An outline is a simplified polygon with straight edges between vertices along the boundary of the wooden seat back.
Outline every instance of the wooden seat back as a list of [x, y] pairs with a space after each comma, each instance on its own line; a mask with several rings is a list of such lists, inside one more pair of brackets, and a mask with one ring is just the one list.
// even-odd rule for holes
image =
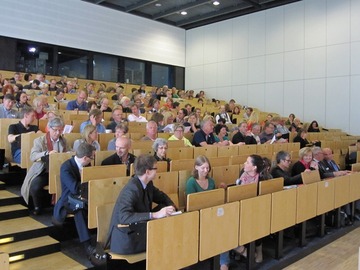
[[[171, 269], [182, 269], [198, 262], [199, 250], [199, 211], [195, 211], [190, 213], [184, 213], [180, 215], [160, 219], [152, 220], [147, 224], [146, 270]], [[167, 236], [171, 234], [171, 238]]]
[[104, 177], [105, 176], [109, 178], [115, 178], [122, 177], [126, 176], [126, 165], [124, 164], [121, 164], [117, 165], [96, 166], [84, 167], [83, 168], [81, 172], [81, 183], [85, 183], [91, 180], [103, 179]]
[[25, 169], [29, 169], [33, 163], [34, 162], [30, 160], [30, 155], [34, 140], [39, 137], [45, 135], [42, 133], [24, 133], [22, 134], [21, 135], [21, 168]]
[[129, 181], [129, 177], [125, 176], [126, 177], [113, 178], [109, 178], [98, 180], [90, 180], [88, 187], [88, 228], [91, 229], [96, 228], [97, 224], [96, 217], [96, 207], [109, 203], [115, 203], [122, 189]]
[[107, 151], [107, 150], [105, 151], [97, 151], [95, 154], [95, 166], [101, 166], [102, 161], [112, 155], [116, 153], [116, 151], [114, 150]]
[[334, 190], [334, 208], [338, 208], [342, 206], [351, 202], [350, 197], [350, 175], [345, 175], [343, 176], [339, 176], [334, 179], [335, 183]]
[[109, 141], [113, 139], [115, 136], [115, 134], [113, 133], [102, 133], [98, 134], [98, 141], [100, 145], [100, 149], [103, 151], [104, 151], [108, 149], [108, 145]]
[[194, 159], [182, 159], [180, 160], [172, 160], [170, 163], [170, 171], [179, 171], [184, 170], [193, 169], [194, 165]]
[[229, 204], [229, 202], [239, 201], [255, 197], [257, 196], [257, 183], [251, 183], [253, 184], [241, 185], [231, 186], [227, 188], [226, 193], [226, 200]]
[[320, 175], [318, 170], [312, 170], [314, 171], [306, 172], [301, 173], [302, 180], [304, 184], [309, 184], [319, 182], [321, 181]]
[[194, 148], [190, 147], [186, 147], [182, 146], [183, 147], [169, 147], [167, 151], [167, 157], [173, 160], [186, 159], [193, 159], [194, 157]]
[[316, 216], [317, 204], [317, 190], [318, 186], [317, 183], [312, 183], [314, 184], [302, 185], [298, 186], [296, 190], [297, 190], [297, 202], [296, 219], [296, 223], [298, 224], [312, 218]]
[[218, 157], [226, 157], [235, 156], [239, 155], [239, 145], [233, 145], [229, 146], [219, 146], [218, 149]]
[[226, 166], [212, 167], [212, 176], [215, 181], [216, 181], [217, 185], [217, 186], [222, 182], [228, 185], [230, 184], [234, 184], [237, 178], [239, 178], [239, 174], [240, 170], [239, 169], [239, 165], [228, 165]]
[[334, 179], [328, 179], [317, 183], [318, 187], [317, 206], [317, 215], [320, 215], [330, 211], [334, 209], [335, 202], [334, 197], [335, 199], [334, 193], [335, 195], [335, 186]]
[[[245, 199], [240, 201], [240, 214], [239, 237], [239, 245], [243, 245], [251, 242], [266, 236], [270, 234], [270, 228], [271, 206], [271, 194], [266, 195], [253, 197], [254, 198]], [[243, 186], [248, 186], [247, 184]]]
[[217, 157], [218, 155], [218, 148], [217, 146], [209, 145], [211, 146], [199, 147], [194, 147], [194, 156], [195, 160], [198, 156], [202, 155], [208, 157], [208, 158], [213, 157]]
[[292, 189], [284, 190], [277, 192], [271, 194], [272, 198], [271, 209], [271, 234], [285, 229], [295, 225], [296, 217], [296, 189], [294, 188]]
[[284, 181], [283, 177], [279, 177], [281, 178], [276, 178], [263, 181], [261, 181], [258, 183], [259, 187], [259, 195], [271, 194], [271, 193], [283, 190], [284, 185]]
[[50, 155], [49, 156], [49, 193], [52, 194], [56, 194], [56, 178], [60, 183], [60, 169], [62, 164], [67, 160], [71, 158], [74, 154], [74, 153], [69, 152], [67, 153], [58, 153]]
[[224, 204], [225, 200], [225, 190], [223, 189], [216, 189], [212, 190], [195, 193], [189, 194], [187, 196], [186, 211], [191, 212], [189, 211], [193, 211], [223, 204]]
[[[199, 251], [199, 260], [202, 261], [237, 247], [238, 245], [239, 221], [239, 201], [230, 203], [219, 205], [200, 210], [200, 228]], [[224, 234], [218, 232], [227, 232]]]

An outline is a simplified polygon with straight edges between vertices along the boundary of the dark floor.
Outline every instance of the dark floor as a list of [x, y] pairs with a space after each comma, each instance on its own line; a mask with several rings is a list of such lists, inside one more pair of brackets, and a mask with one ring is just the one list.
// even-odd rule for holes
[[[315, 235], [316, 230], [315, 221], [308, 225], [308, 231], [312, 236], [307, 236], [307, 245], [304, 247], [299, 247], [298, 240], [295, 236], [294, 228], [290, 228], [284, 232], [284, 240], [283, 257], [279, 260], [274, 259], [275, 241], [274, 237], [270, 236], [263, 239], [263, 253], [264, 261], [260, 264], [255, 264], [254, 269], [277, 269], [281, 269], [331, 242], [360, 226], [360, 222], [356, 221], [353, 225], [337, 229], [333, 228], [327, 228], [325, 236], [321, 238]], [[61, 241], [61, 246], [62, 252], [89, 268], [93, 267], [87, 258], [82, 246], [81, 246], [76, 238], [76, 231], [72, 220], [67, 221], [65, 228], [59, 229], [52, 226], [51, 221], [52, 207], [44, 209], [42, 215], [33, 217], [44, 224], [52, 227], [52, 235]], [[216, 257], [215, 260], [207, 260], [185, 269], [194, 270], [219, 269], [218, 264], [219, 260]], [[239, 261], [232, 258], [230, 266], [230, 270], [246, 269], [246, 259], [242, 257]], [[133, 266], [120, 266], [115, 263], [107, 269], [145, 269], [145, 263]], [[6, 188], [10, 191], [20, 195], [20, 186], [11, 186]], [[96, 231], [92, 231], [93, 235], [93, 241], [96, 242]], [[215, 267], [211, 266], [215, 263]]]

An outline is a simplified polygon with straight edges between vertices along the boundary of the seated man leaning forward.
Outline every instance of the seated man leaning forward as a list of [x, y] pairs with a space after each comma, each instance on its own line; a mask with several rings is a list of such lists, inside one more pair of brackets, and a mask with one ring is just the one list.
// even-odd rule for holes
[[[132, 254], [142, 252], [146, 250], [146, 221], [170, 216], [175, 210], [174, 204], [166, 194], [155, 187], [152, 181], [156, 175], [156, 169], [157, 162], [154, 156], [146, 155], [140, 155], [135, 161], [135, 174], [121, 191], [114, 208], [111, 220], [109, 233], [110, 239], [110, 250], [115, 253], [122, 254]], [[152, 209], [152, 202], [158, 203], [157, 209]]]
[[29, 204], [30, 196], [32, 197], [34, 207], [33, 214], [37, 215], [40, 214], [44, 198], [48, 198], [49, 206], [51, 197], [48, 191], [43, 188], [49, 184], [49, 155], [57, 153], [65, 152], [69, 150], [69, 146], [67, 146], [66, 140], [61, 136], [64, 126], [64, 122], [59, 118], [54, 118], [49, 121], [47, 126], [49, 131], [44, 135], [35, 139], [30, 154], [30, 159], [34, 162], [27, 173], [21, 188], [21, 193], [26, 203]]
[[14, 163], [15, 162], [20, 164], [21, 162], [21, 135], [22, 133], [26, 133], [35, 132], [35, 133], [40, 132], [38, 126], [30, 124], [35, 121], [35, 110], [31, 107], [26, 107], [22, 109], [21, 114], [23, 116], [19, 123], [15, 124], [11, 124], [8, 129], [8, 140], [11, 145], [11, 150]]

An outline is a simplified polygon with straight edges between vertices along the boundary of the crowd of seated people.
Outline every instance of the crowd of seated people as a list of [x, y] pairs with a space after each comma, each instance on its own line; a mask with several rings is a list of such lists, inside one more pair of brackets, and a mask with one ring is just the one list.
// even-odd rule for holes
[[[34, 163], [28, 170], [22, 189], [22, 194], [26, 202], [32, 205], [32, 214], [41, 214], [43, 206], [41, 199], [47, 195], [43, 187], [48, 184], [49, 173], [47, 169], [48, 156], [60, 152], [75, 151], [75, 156], [60, 166], [63, 174], [60, 178], [64, 194], [55, 206], [53, 222], [58, 225], [63, 223], [66, 211], [65, 206], [68, 193], [79, 194], [79, 169], [90, 164], [96, 155], [96, 151], [105, 150], [100, 147], [98, 133], [105, 133], [106, 129], [112, 132], [115, 136], [106, 142], [107, 150], [115, 150], [115, 153], [102, 161], [102, 165], [126, 164], [128, 177], [130, 174], [130, 165], [136, 162], [137, 158], [131, 152], [131, 145], [136, 145], [136, 141], [130, 139], [131, 126], [130, 122], [147, 122], [142, 139], [153, 141], [152, 147], [156, 161], [167, 161], [169, 170], [171, 160], [167, 157], [168, 141], [182, 140], [185, 147], [203, 147], [213, 145], [222, 146], [252, 144], [288, 143], [291, 133], [299, 132], [293, 142], [299, 141], [301, 146], [298, 161], [291, 165], [291, 153], [282, 150], [276, 154], [276, 164], [270, 168], [269, 162], [255, 154], [248, 157], [238, 179], [234, 179], [234, 184], [241, 185], [278, 177], [284, 177], [284, 185], [295, 185], [302, 184], [301, 173], [318, 169], [322, 178], [334, 177], [349, 174], [347, 170], [341, 170], [333, 160], [331, 148], [313, 148], [307, 147], [313, 143], [306, 140], [306, 129], [301, 129], [302, 122], [291, 113], [287, 122], [278, 116], [265, 118], [262, 126], [259, 122], [259, 116], [255, 109], [247, 107], [243, 119], [236, 117], [238, 127], [234, 128], [232, 115], [241, 115], [242, 107], [236, 104], [235, 100], [230, 100], [228, 104], [214, 103], [215, 108], [211, 113], [201, 108], [208, 100], [203, 90], [195, 96], [201, 101], [197, 104], [191, 101], [194, 97], [194, 91], [184, 91], [166, 87], [154, 88], [147, 93], [144, 85], [127, 96], [119, 84], [110, 89], [103, 85], [96, 91], [95, 84], [89, 82], [83, 90], [75, 81], [64, 78], [57, 82], [52, 79], [47, 83], [45, 77], [40, 74], [33, 81], [28, 75], [25, 89], [41, 90], [41, 94], [33, 98], [33, 107], [28, 94], [12, 86], [11, 80], [3, 80], [2, 88], [3, 102], [0, 106], [0, 118], [19, 118], [19, 123], [10, 126], [8, 139], [11, 144], [13, 159], [16, 163], [20, 163], [21, 147], [21, 134], [27, 132], [39, 132], [39, 128], [32, 124], [40, 119], [48, 120], [46, 133], [34, 141], [30, 156]], [[67, 102], [66, 110], [88, 111], [88, 119], [80, 125], [81, 138], [69, 146], [61, 134], [65, 123], [56, 112], [50, 112], [47, 106], [50, 100], [49, 93], [54, 92], [54, 102]], [[186, 185], [186, 194], [217, 188], [214, 180], [208, 177], [211, 166], [209, 160], [203, 156], [195, 157], [194, 173]], [[74, 217], [80, 240], [84, 245], [88, 255], [93, 254], [93, 248], [89, 240], [89, 235], [84, 221], [86, 213], [81, 212]], [[148, 159], [153, 167], [148, 164], [137, 164], [141, 167], [135, 167], [135, 174], [140, 179], [154, 179], [155, 161]], [[167, 215], [175, 209], [170, 207], [162, 212], [150, 212], [149, 219]], [[256, 262], [262, 262], [261, 241], [256, 242]], [[221, 255], [221, 269], [228, 269], [228, 252]], [[313, 132], [320, 132], [318, 121], [313, 121], [307, 130]], [[111, 112], [111, 119], [104, 128], [104, 112]], [[159, 132], [170, 132], [168, 139], [158, 137]], [[242, 255], [246, 254], [245, 247], [239, 247], [235, 250]], [[75, 94], [73, 99], [65, 100], [66, 93]], [[113, 93], [115, 98], [108, 98], [105, 93]], [[188, 100], [189, 103], [178, 103], [178, 99]], [[187, 134], [193, 135], [191, 140], [187, 139]], [[167, 205], [172, 205], [172, 201], [167, 201]], [[17, 104], [13, 95], [17, 95]]]

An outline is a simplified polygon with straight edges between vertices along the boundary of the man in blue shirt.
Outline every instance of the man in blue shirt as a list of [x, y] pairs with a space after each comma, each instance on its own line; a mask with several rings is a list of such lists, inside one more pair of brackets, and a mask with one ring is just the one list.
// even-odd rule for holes
[[89, 120], [88, 120], [84, 122], [80, 125], [80, 132], [82, 133], [86, 125], [92, 125], [96, 126], [97, 132], [100, 133], [105, 133], [106, 131], [105, 127], [104, 126], [101, 122], [102, 122], [102, 115], [103, 117], [101, 110], [97, 109], [94, 109], [90, 111], [89, 116]]
[[79, 92], [76, 100], [69, 101], [66, 107], [66, 110], [72, 110], [87, 111], [87, 102], [86, 102], [88, 94], [87, 93], [85, 90], [83, 90], [79, 91]]

